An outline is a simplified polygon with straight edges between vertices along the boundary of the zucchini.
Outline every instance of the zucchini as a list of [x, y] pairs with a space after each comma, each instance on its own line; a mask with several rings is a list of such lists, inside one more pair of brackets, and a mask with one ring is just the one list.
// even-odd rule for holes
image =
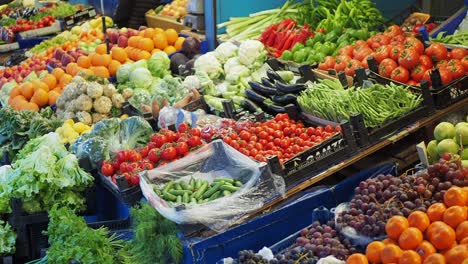
[[263, 95], [277, 95], [278, 93], [277, 89], [275, 88], [265, 86], [256, 82], [251, 82], [250, 80], [249, 84], [250, 86], [254, 91]]

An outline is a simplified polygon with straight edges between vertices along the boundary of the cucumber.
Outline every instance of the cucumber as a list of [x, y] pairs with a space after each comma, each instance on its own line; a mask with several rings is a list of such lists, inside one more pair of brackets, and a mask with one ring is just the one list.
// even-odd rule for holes
[[178, 195], [180, 196], [177, 196], [176, 201], [178, 203], [182, 203], [182, 196]]
[[213, 181], [217, 182], [215, 181], [221, 181], [228, 182], [233, 184], [235, 181], [234, 179], [228, 178], [217, 178]]
[[236, 180], [234, 184], [235, 187], [242, 187], [243, 185], [243, 183], [237, 180]]
[[173, 181], [169, 181], [171, 182], [167, 183], [163, 190], [163, 194], [165, 192], [167, 192], [171, 189], [175, 182]]
[[230, 191], [226, 190], [225, 190], [222, 192], [223, 196], [228, 196], [232, 194]]
[[200, 199], [204, 193], [205, 193], [208, 188], [208, 183], [206, 182], [205, 181], [197, 191], [195, 196], [193, 196], [197, 199]]
[[190, 200], [188, 192], [185, 192], [182, 197], [183, 204], [184, 203], [189, 203]]
[[194, 188], [195, 190], [195, 179], [191, 178], [189, 182], [189, 183], [191, 187], [192, 192]]
[[220, 194], [221, 196], [221, 191], [219, 191], [215, 192], [211, 197], [210, 196], [208, 200], [211, 201], [216, 199], [219, 198]]
[[169, 193], [176, 196], [179, 195], [184, 195], [184, 193], [188, 193], [190, 196], [192, 193], [192, 191], [188, 190], [173, 190], [169, 191]]
[[178, 196], [175, 196], [167, 192], [163, 192], [163, 198], [168, 201], [176, 201], [177, 197]]
[[220, 186], [224, 183], [219, 181], [217, 182], [209, 189], [204, 193], [202, 197], [204, 198], [204, 199], [209, 197], [217, 191], [218, 191]]
[[198, 189], [201, 187], [202, 181], [201, 179], [197, 179], [195, 182], [195, 188]]
[[226, 190], [231, 192], [232, 193], [237, 191], [238, 189], [239, 191], [239, 187], [235, 187], [231, 185], [227, 184], [225, 184], [221, 186], [220, 189], [224, 191]]
[[190, 184], [186, 183], [185, 181], [181, 181], [180, 183], [180, 187], [181, 186], [183, 190], [188, 190], [193, 191], [193, 189]]
[[196, 199], [192, 197], [190, 199], [190, 203], [197, 203], [197, 199]]

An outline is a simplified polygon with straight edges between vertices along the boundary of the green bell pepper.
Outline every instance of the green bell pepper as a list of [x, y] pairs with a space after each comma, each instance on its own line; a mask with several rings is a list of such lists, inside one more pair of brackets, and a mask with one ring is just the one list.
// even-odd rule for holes
[[291, 53], [294, 53], [304, 48], [305, 47], [302, 43], [298, 43], [296, 44], [295, 44], [291, 51], [293, 52]]
[[290, 51], [289, 50], [285, 50], [282, 55], [281, 58], [283, 60], [288, 61], [292, 60], [293, 56], [293, 53]]

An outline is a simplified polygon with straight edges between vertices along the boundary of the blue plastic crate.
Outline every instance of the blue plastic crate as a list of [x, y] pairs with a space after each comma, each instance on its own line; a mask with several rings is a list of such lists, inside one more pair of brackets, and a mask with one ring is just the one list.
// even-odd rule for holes
[[96, 214], [92, 215], [88, 215], [84, 216], [87, 223], [92, 223], [105, 221], [118, 220], [124, 220], [130, 218], [130, 207], [125, 205], [121, 202], [111, 193], [100, 185], [96, 185]]
[[436, 30], [431, 36], [431, 37], [435, 37], [441, 32], [445, 32], [449, 35], [452, 35], [466, 16], [468, 9], [467, 5], [468, 0], [465, 0], [465, 7], [461, 8], [455, 15], [451, 17], [446, 21], [444, 22], [443, 26]]
[[330, 188], [319, 188], [304, 194], [296, 199], [295, 202], [289, 203], [275, 211], [254, 219], [216, 235], [206, 238], [189, 238], [183, 240], [184, 250], [184, 263], [215, 263], [221, 259], [227, 257], [236, 257], [238, 252], [241, 250], [249, 249], [257, 251], [266, 245], [270, 245], [311, 224], [313, 220], [312, 213], [313, 210], [320, 207], [332, 208], [345, 201], [349, 200], [355, 188], [362, 180], [382, 174], [396, 174], [396, 165], [392, 163], [365, 170], [345, 180], [339, 184]]
[[45, 37], [39, 37], [29, 38], [23, 39], [20, 34], [17, 34], [17, 41], [19, 45], [20, 49], [28, 49], [33, 47], [39, 44], [43, 41], [48, 39], [51, 38], [47, 36]]

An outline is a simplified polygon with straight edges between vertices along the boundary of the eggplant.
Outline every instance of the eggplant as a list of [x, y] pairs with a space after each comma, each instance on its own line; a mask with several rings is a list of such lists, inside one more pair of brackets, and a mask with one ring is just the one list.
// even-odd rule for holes
[[303, 84], [285, 84], [277, 81], [276, 83], [275, 81], [275, 85], [278, 90], [284, 93], [297, 93], [305, 89], [305, 85]]
[[263, 103], [267, 98], [261, 95], [250, 89], [246, 89], [245, 91], [247, 98], [255, 102], [259, 103]]
[[250, 81], [248, 82], [250, 86], [254, 91], [263, 95], [274, 95], [278, 94], [278, 92], [276, 88], [274, 88], [268, 87], [256, 82], [252, 82]]
[[272, 82], [271, 83], [269, 79], [262, 77], [261, 80], [262, 84], [267, 87], [271, 88], [275, 88], [274, 84]]
[[248, 99], [246, 99], [241, 102], [241, 106], [245, 109], [249, 111], [254, 113], [257, 112], [263, 112], [263, 110], [254, 102]]
[[296, 95], [289, 93], [289, 94], [273, 96], [272, 99], [273, 102], [283, 105], [292, 104], [290, 103], [295, 103], [297, 102], [297, 98]]
[[267, 73], [267, 75], [270, 80], [270, 81], [275, 82], [285, 82], [281, 77], [281, 76], [274, 71], [270, 70], [268, 70]]
[[277, 114], [280, 113], [286, 113], [287, 111], [285, 107], [283, 106], [281, 106], [273, 104], [268, 104], [267, 106], [268, 110]]

